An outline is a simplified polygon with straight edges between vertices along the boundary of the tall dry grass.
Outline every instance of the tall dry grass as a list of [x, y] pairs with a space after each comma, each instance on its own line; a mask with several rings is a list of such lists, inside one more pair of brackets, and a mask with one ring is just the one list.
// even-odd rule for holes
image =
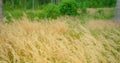
[[[82, 24], [74, 25], [69, 25], [66, 21], [70, 22], [71, 19], [62, 18], [55, 21], [46, 21], [41, 22], [33, 21], [35, 22], [30, 22], [30, 20], [26, 18], [24, 18], [11, 24], [4, 24], [0, 26], [0, 63], [120, 63], [120, 50], [119, 52], [120, 45], [120, 41], [117, 43], [112, 40], [113, 39], [107, 39], [103, 34], [97, 35], [100, 37], [98, 38], [91, 34], [91, 29], [81, 25]], [[120, 35], [120, 31], [116, 29], [116, 30], [118, 34], [114, 34], [114, 36], [117, 36], [119, 40]], [[103, 32], [105, 31], [103, 30], [102, 30]]]

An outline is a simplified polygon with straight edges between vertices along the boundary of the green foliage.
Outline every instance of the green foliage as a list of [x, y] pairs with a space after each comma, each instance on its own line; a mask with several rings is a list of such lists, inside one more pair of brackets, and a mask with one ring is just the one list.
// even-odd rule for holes
[[32, 3], [33, 2], [29, 1], [27, 3], [27, 9], [32, 9]]
[[3, 6], [5, 10], [12, 10], [12, 6], [10, 2], [6, 2], [8, 3], [4, 4], [4, 6]]
[[62, 15], [76, 15], [77, 13], [77, 9], [78, 9], [76, 1], [72, 0], [64, 0], [66, 1], [62, 1], [59, 6], [60, 12]]
[[87, 11], [87, 7], [86, 3], [81, 4], [83, 3], [77, 3], [78, 7], [79, 7], [81, 12], [84, 13], [88, 12]]
[[[88, 8], [89, 7], [90, 8], [94, 8], [107, 7], [115, 7], [116, 1], [117, 0], [106, 0], [108, 1], [104, 0], [73, 0], [71, 3], [75, 3], [73, 1], [76, 1], [78, 6], [84, 10], [85, 10], [86, 6]], [[14, 9], [32, 9], [33, 3], [32, 5], [33, 1], [33, 0], [14, 0]], [[38, 9], [43, 5], [50, 3], [50, 0], [34, 0], [34, 1], [35, 5], [34, 3], [35, 9]], [[12, 4], [11, 0], [3, 0], [4, 2], [4, 9], [7, 10], [12, 10]], [[62, 1], [69, 1], [67, 0], [59, 0]], [[73, 5], [75, 4], [71, 4]], [[63, 2], [63, 4], [64, 4], [64, 3]]]
[[12, 14], [10, 15], [16, 19], [18, 19], [22, 17], [23, 15], [24, 14], [20, 11], [11, 11], [10, 13]]
[[[97, 19], [110, 19], [114, 17], [114, 11], [113, 10], [109, 11], [107, 11], [100, 9], [101, 10], [96, 10], [98, 11], [94, 14], [93, 15], [94, 18]], [[107, 13], [108, 12], [110, 13]]]
[[15, 11], [8, 11], [4, 12], [4, 17], [8, 20], [5, 22], [10, 23], [13, 21], [11, 19], [15, 18], [13, 19], [19, 19], [23, 16], [23, 11], [21, 12], [22, 11], [18, 11], [14, 10]]
[[83, 13], [87, 13], [87, 7], [84, 7], [80, 8], [82, 12]]
[[28, 18], [34, 20], [32, 19], [37, 18], [41, 19], [45, 18], [45, 14], [40, 12], [35, 12], [37, 13], [33, 12], [26, 12], [26, 14]]
[[54, 4], [49, 4], [47, 5], [43, 8], [42, 13], [44, 13], [46, 18], [58, 18], [56, 17], [60, 16], [60, 14], [58, 6]]
[[8, 20], [5, 22], [10, 23], [11, 23], [11, 17], [8, 12], [4, 12], [4, 17]]
[[36, 17], [35, 13], [31, 12], [26, 12], [28, 18], [33, 19]]
[[76, 0], [80, 7], [85, 5], [85, 6], [90, 8], [94, 8], [107, 7], [115, 7], [116, 1], [117, 0], [106, 0], [108, 1], [104, 0]]

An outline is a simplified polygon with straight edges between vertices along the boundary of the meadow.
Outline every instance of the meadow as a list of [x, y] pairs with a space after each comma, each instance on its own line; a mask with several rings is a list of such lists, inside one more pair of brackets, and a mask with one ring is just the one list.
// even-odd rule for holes
[[16, 19], [12, 19], [12, 23], [8, 23], [2, 24], [0, 26], [0, 63], [119, 63], [120, 61], [120, 24], [115, 23], [110, 19], [93, 19], [89, 20], [85, 23], [81, 23], [80, 19], [79, 19], [76, 17], [72, 17], [68, 16], [60, 17], [56, 19], [44, 19], [40, 20], [36, 19], [32, 20], [27, 17], [28, 16], [23, 16], [20, 20], [19, 18], [16, 22]]
[[[91, 1], [93, 0], [61, 0], [61, 2], [57, 2], [60, 4], [56, 4], [56, 2], [49, 2], [49, 0], [13, 0], [13, 2], [6, 0], [4, 0], [4, 7], [5, 11], [4, 12], [4, 16], [3, 20], [0, 24], [0, 63], [120, 63], [120, 23], [116, 23], [114, 20], [114, 12], [116, 0], [110, 0], [106, 3], [105, 0], [98, 1], [98, 0]], [[24, 1], [23, 5], [20, 3]], [[41, 2], [40, 3], [36, 3], [37, 2]]]

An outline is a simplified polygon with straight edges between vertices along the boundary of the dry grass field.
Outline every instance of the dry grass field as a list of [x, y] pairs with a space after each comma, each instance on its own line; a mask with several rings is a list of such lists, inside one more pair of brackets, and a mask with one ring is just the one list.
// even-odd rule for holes
[[38, 22], [38, 20], [32, 21], [26, 18], [23, 18], [19, 20], [14, 22], [10, 24], [4, 24], [0, 25], [0, 63], [120, 63], [120, 25], [112, 22], [110, 21], [98, 20], [100, 21], [92, 20], [85, 24], [81, 24], [76, 21], [73, 21], [73, 18], [67, 18], [63, 17], [65, 18], [60, 18], [56, 20], [41, 20], [41, 22]]

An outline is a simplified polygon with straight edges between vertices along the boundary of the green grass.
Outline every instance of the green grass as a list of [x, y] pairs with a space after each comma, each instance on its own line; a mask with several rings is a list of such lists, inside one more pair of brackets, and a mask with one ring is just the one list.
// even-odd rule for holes
[[[46, 16], [46, 12], [43, 12], [43, 10], [25, 10], [27, 11], [23, 10], [16, 10], [12, 11], [6, 11], [5, 10], [4, 15], [8, 21], [9, 22], [11, 22], [11, 18], [13, 18], [17, 20], [17, 19], [21, 19], [24, 15], [24, 14], [30, 19], [34, 20], [35, 18], [42, 19], [49, 19], [50, 15], [49, 17]], [[92, 11], [87, 10], [87, 12], [85, 13], [78, 13], [80, 14], [76, 16], [79, 20], [80, 18], [81, 23], [85, 23], [89, 20], [94, 19], [113, 19], [114, 15], [114, 11], [113, 8], [111, 8], [108, 10], [107, 10], [103, 8], [99, 9], [95, 8], [97, 9], [93, 9], [94, 11], [95, 12], [91, 14], [91, 12], [94, 12]], [[53, 19], [54, 19], [56, 18], [52, 18], [53, 16], [50, 17]]]

